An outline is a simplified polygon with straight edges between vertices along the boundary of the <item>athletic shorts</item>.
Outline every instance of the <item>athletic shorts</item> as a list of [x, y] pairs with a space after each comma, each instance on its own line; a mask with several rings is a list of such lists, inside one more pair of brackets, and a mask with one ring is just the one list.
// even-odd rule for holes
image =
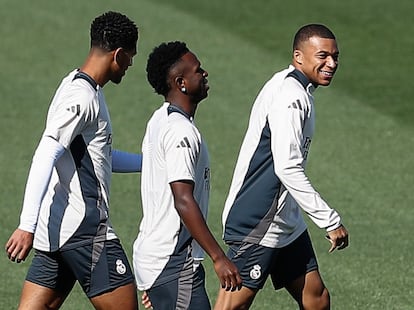
[[243, 285], [254, 290], [262, 289], [269, 275], [271, 276], [272, 282], [275, 289], [279, 289], [285, 287], [288, 283], [313, 270], [317, 270], [318, 266], [315, 254], [307, 230], [295, 240], [295, 241], [283, 248], [272, 248], [266, 247], [256, 244], [241, 242], [243, 243], [233, 243], [229, 244], [228, 256], [238, 268], [243, 282]]
[[114, 240], [104, 241], [64, 251], [51, 252], [47, 252], [36, 250], [30, 267], [27, 275], [26, 280], [37, 284], [66, 294], [71, 291], [76, 280], [79, 282], [86, 295], [90, 298], [108, 292], [135, 281], [127, 258], [118, 239]]
[[186, 309], [191, 310], [210, 310], [211, 308], [210, 303], [205, 288], [205, 272], [201, 263], [197, 266], [193, 264], [191, 256], [185, 263], [183, 269], [180, 273], [178, 278], [150, 288], [147, 292], [154, 309], [171, 310], [182, 310]]

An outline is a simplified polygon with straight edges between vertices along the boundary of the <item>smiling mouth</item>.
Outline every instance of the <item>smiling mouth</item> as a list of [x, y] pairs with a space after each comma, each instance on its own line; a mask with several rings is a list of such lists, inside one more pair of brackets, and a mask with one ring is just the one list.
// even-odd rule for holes
[[329, 78], [333, 77], [334, 73], [335, 72], [329, 71], [319, 70], [320, 73], [326, 77], [330, 77]]

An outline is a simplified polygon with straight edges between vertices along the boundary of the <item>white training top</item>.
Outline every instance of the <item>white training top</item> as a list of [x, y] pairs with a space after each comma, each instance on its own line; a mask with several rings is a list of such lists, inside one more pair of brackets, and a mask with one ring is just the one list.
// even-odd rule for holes
[[243, 241], [275, 248], [286, 246], [306, 230], [306, 226], [300, 208], [304, 210], [319, 227], [329, 231], [340, 227], [340, 218], [337, 212], [329, 207], [312, 186], [305, 173], [306, 160], [314, 131], [315, 119], [315, 112], [313, 96], [314, 87], [301, 72], [289, 65], [289, 68], [275, 74], [265, 85], [257, 97], [252, 109], [248, 128], [240, 150], [231, 185], [223, 213], [224, 238], [225, 242]]
[[133, 254], [133, 261], [138, 290], [144, 290], [149, 289], [157, 279], [157, 285], [178, 277], [179, 271], [186, 258], [187, 250], [193, 239], [181, 220], [179, 215], [175, 208], [173, 195], [170, 186], [171, 181], [190, 180], [195, 184], [194, 197], [201, 209], [203, 214], [206, 215], [208, 206], [210, 182], [210, 168], [207, 147], [193, 121], [187, 114], [176, 107], [166, 102], [153, 114], [147, 125], [142, 145], [143, 156], [141, 182], [141, 191], [143, 215], [138, 236], [134, 243]]
[[[65, 148], [63, 154], [56, 160], [48, 187], [40, 206], [31, 206], [31, 201], [25, 201], [21, 217], [21, 227], [31, 227], [35, 228], [34, 243], [34, 248], [45, 251], [55, 251], [62, 248], [67, 249], [101, 240], [117, 239], [108, 218], [109, 195], [111, 174], [111, 154], [112, 132], [111, 123], [102, 89], [87, 75], [74, 70], [63, 79], [55, 94], [49, 109], [46, 125], [43, 136], [52, 138]], [[27, 216], [31, 211], [38, 209], [38, 217]]]

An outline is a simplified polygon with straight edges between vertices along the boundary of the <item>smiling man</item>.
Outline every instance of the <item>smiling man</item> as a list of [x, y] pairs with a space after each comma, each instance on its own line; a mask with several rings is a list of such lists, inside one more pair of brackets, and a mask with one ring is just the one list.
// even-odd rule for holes
[[336, 249], [343, 249], [348, 246], [348, 233], [341, 221], [339, 214], [328, 206], [311, 184], [305, 173], [306, 162], [315, 126], [315, 110], [313, 93], [318, 85], [329, 86], [337, 68], [339, 52], [334, 34], [325, 25], [312, 24], [301, 27], [295, 36], [293, 44], [292, 66], [277, 73], [268, 81], [259, 94], [252, 108], [248, 129], [241, 148], [223, 213], [224, 239], [229, 247], [228, 255], [239, 269], [243, 285], [241, 290], [235, 291], [220, 290], [215, 309], [248, 309], [270, 274], [275, 289], [285, 288], [297, 302], [300, 309], [330, 309], [330, 296], [319, 274], [317, 261], [302, 213], [308, 214], [315, 224], [326, 231], [331, 244], [330, 252]]

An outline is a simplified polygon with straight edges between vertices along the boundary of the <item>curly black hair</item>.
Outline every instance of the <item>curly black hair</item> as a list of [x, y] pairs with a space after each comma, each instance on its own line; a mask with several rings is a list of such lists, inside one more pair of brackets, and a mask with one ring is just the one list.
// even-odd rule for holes
[[90, 31], [91, 47], [96, 47], [101, 48], [107, 51], [112, 51], [118, 48], [123, 48], [127, 50], [135, 50], [138, 37], [138, 29], [134, 22], [132, 21], [126, 16], [117, 12], [109, 11], [95, 18], [91, 24]]
[[189, 50], [184, 42], [175, 41], [173, 42], [163, 43], [153, 49], [153, 50], [149, 56], [146, 69], [147, 74], [147, 78], [149, 82], [154, 89], [156, 93], [161, 95], [166, 96], [170, 89], [170, 86], [167, 81], [169, 72], [172, 67], [179, 61], [181, 57], [189, 51]]

